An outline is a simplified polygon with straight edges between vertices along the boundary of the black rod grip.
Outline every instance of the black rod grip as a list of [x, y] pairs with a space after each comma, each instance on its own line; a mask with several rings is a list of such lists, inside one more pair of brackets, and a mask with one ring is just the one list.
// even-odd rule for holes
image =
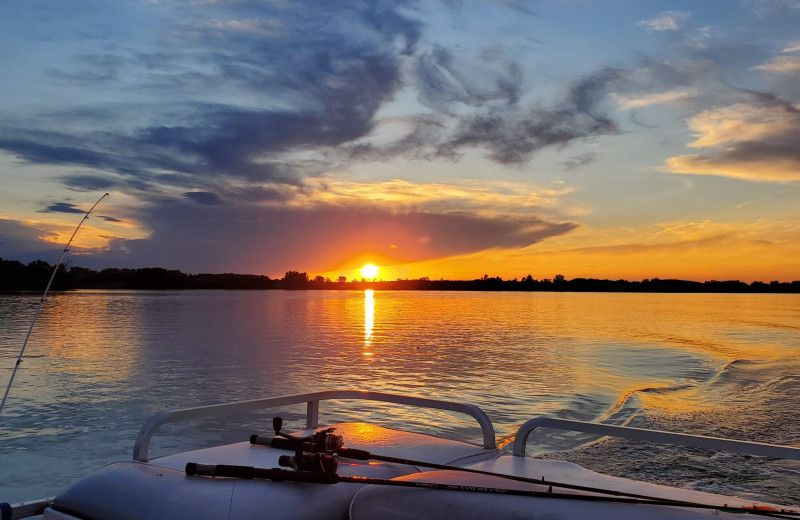
[[333, 484], [340, 481], [339, 475], [332, 473], [305, 471], [295, 471], [276, 468], [259, 468], [250, 466], [228, 465], [214, 465], [194, 463], [190, 462], [186, 464], [185, 470], [187, 475], [194, 476], [222, 477], [244, 479], [263, 479], [275, 481], [287, 481], [326, 484]]
[[250, 438], [250, 443], [253, 445], [267, 446], [288, 451], [296, 451], [299, 449], [311, 451], [311, 444], [305, 441], [305, 439], [294, 438], [274, 437], [264, 436], [253, 434]]
[[264, 436], [253, 434], [250, 438], [250, 444], [256, 445], [271, 446], [271, 441], [275, 438], [270, 436]]
[[368, 460], [374, 457], [368, 451], [357, 449], [343, 447], [336, 450], [337, 454], [342, 457], [357, 460]]
[[291, 451], [295, 451], [299, 449], [305, 450], [307, 445], [310, 451], [310, 443], [305, 443], [300, 439], [290, 439], [279, 437], [273, 437], [270, 439], [268, 439], [268, 444], [264, 444], [274, 448], [279, 449]]
[[214, 476], [215, 465], [202, 464], [190, 462], [186, 464], [185, 470], [186, 474], [191, 476], [195, 475], [202, 476]]

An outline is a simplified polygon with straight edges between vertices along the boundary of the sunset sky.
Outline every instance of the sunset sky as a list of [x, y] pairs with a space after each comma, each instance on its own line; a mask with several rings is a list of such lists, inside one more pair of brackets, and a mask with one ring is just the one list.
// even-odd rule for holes
[[0, 9], [0, 258], [53, 263], [85, 211], [109, 191], [70, 249], [69, 264], [90, 267], [162, 267], [190, 272], [237, 272], [281, 277], [289, 270], [353, 279], [365, 263], [380, 266], [380, 278], [470, 279], [482, 276], [520, 277], [677, 278], [696, 280], [800, 280], [800, 0], [608, 1], [467, 1], [135, 0], [115, 1], [7, 0]]

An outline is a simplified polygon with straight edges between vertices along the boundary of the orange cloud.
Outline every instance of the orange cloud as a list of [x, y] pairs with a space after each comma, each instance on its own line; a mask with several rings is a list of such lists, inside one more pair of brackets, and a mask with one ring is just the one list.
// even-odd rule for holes
[[683, 155], [670, 158], [666, 161], [667, 170], [672, 173], [702, 175], [716, 175], [747, 180], [784, 182], [800, 180], [800, 161], [793, 159], [778, 160], [778, 159], [755, 161], [727, 160], [722, 157], [711, 157], [699, 155]]
[[694, 148], [709, 148], [711, 153], [682, 155], [666, 159], [665, 170], [673, 173], [703, 175], [713, 175], [759, 181], [784, 182], [800, 180], [800, 109], [790, 104], [771, 100], [763, 105], [741, 103], [721, 108], [704, 111], [688, 120], [688, 124], [695, 132], [696, 140], [688, 145]]
[[296, 207], [308, 207], [321, 203], [335, 205], [367, 204], [395, 211], [400, 208], [433, 210], [468, 211], [486, 215], [519, 214], [529, 214], [536, 211], [557, 209], [561, 212], [570, 216], [584, 213], [582, 208], [565, 208], [562, 199], [573, 192], [573, 188], [557, 182], [542, 186], [531, 183], [485, 180], [460, 179], [444, 183], [415, 183], [400, 179], [376, 182], [328, 181], [309, 179], [307, 183], [310, 190], [295, 197], [288, 205]]

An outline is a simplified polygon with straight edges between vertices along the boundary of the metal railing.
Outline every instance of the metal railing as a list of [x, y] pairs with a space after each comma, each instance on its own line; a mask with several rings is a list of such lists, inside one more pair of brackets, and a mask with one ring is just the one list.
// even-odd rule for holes
[[538, 417], [525, 422], [516, 433], [513, 448], [513, 455], [524, 457], [528, 437], [536, 428], [548, 428], [615, 437], [642, 440], [659, 443], [704, 448], [712, 450], [795, 460], [800, 460], [800, 448], [753, 442], [742, 441], [688, 434], [683, 434], [653, 430], [572, 420], [543, 417]]
[[42, 515], [47, 507], [53, 505], [54, 497], [49, 498], [41, 499], [14, 504], [4, 503], [0, 503], [0, 516], [4, 520], [17, 520]]
[[133, 459], [137, 461], [148, 462], [150, 441], [160, 426], [169, 423], [222, 415], [227, 415], [263, 409], [306, 403], [306, 427], [310, 429], [318, 427], [319, 408], [320, 400], [347, 399], [379, 401], [418, 407], [444, 410], [462, 413], [471, 416], [479, 423], [482, 432], [484, 449], [496, 449], [494, 428], [488, 416], [477, 406], [447, 401], [368, 391], [344, 390], [328, 390], [310, 393], [252, 400], [182, 409], [160, 413], [153, 416], [142, 426], [134, 446]]

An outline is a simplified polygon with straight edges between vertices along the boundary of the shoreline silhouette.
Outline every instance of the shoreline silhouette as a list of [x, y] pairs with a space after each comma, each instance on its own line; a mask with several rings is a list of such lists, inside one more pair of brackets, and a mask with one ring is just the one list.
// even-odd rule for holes
[[[701, 282], [684, 280], [655, 278], [638, 281], [581, 278], [567, 279], [560, 274], [550, 278], [535, 279], [531, 274], [519, 279], [505, 280], [498, 276], [492, 277], [486, 275], [474, 280], [432, 280], [428, 278], [387, 280], [346, 279], [343, 275], [335, 281], [318, 275], [311, 279], [306, 272], [288, 271], [282, 279], [261, 275], [225, 273], [215, 274], [208, 273], [192, 274], [161, 268], [109, 268], [98, 271], [82, 267], [67, 267], [61, 264], [52, 285], [52, 291], [66, 291], [80, 289], [173, 290], [364, 290], [503, 291], [610, 292], [699, 293], [800, 293], [800, 281], [785, 282], [773, 281], [767, 283], [759, 281], [748, 283], [737, 280], [713, 280]], [[0, 259], [0, 292], [40, 291], [44, 288], [54, 267], [41, 259], [25, 265], [19, 261]]]

